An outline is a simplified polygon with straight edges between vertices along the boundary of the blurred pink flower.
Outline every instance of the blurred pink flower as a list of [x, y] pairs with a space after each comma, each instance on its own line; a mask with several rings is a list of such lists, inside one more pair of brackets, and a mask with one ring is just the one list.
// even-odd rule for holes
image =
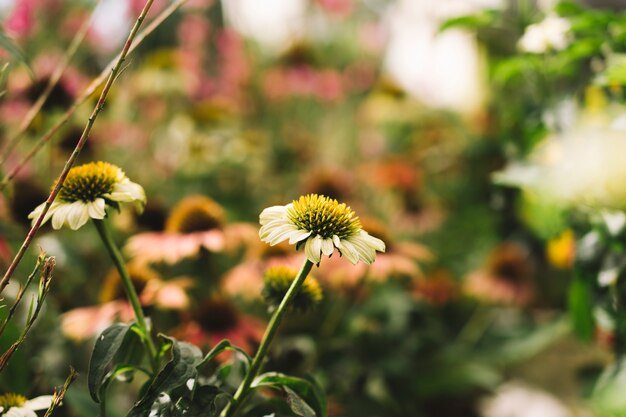
[[483, 267], [469, 274], [465, 279], [463, 289], [466, 294], [484, 301], [499, 304], [524, 306], [531, 302], [535, 293], [534, 285], [532, 279], [532, 265], [528, 251], [519, 244], [511, 242], [504, 242], [493, 249]]
[[[125, 293], [117, 270], [111, 270], [107, 275], [101, 287], [100, 299], [101, 305], [76, 308], [64, 313], [61, 318], [61, 331], [69, 338], [76, 341], [86, 340], [99, 334], [106, 328], [116, 321], [127, 322], [135, 318], [132, 308], [125, 298]], [[142, 307], [153, 306], [161, 309], [172, 310], [182, 310], [188, 308], [190, 303], [186, 290], [193, 285], [193, 280], [183, 277], [165, 281], [153, 270], [145, 266], [133, 263], [126, 266], [134, 286], [138, 293]]]
[[175, 206], [166, 222], [165, 231], [140, 233], [130, 238], [124, 250], [135, 262], [142, 263], [163, 262], [169, 264], [174, 264], [185, 258], [192, 257], [198, 255], [202, 249], [212, 252], [231, 251], [246, 245], [253, 240], [258, 240], [255, 226], [243, 223], [225, 225], [225, 214], [222, 208], [214, 201], [206, 196], [194, 195], [183, 199]]
[[38, 0], [17, 0], [14, 5], [13, 9], [4, 24], [4, 27], [7, 32], [13, 35], [20, 37], [27, 36], [32, 30], [34, 26], [34, 11], [37, 6]]
[[329, 13], [336, 16], [345, 17], [349, 16], [353, 10], [353, 0], [316, 0], [319, 5], [325, 10]]
[[[206, 300], [186, 318], [180, 326], [172, 330], [172, 334], [179, 339], [187, 341], [203, 349], [209, 349], [225, 339], [229, 340], [233, 344], [241, 348], [251, 356], [255, 350], [263, 336], [265, 327], [264, 323], [254, 317], [246, 315], [237, 310], [235, 306], [221, 297], [213, 297]], [[218, 360], [225, 360], [230, 356], [230, 352], [225, 352], [218, 356]]]

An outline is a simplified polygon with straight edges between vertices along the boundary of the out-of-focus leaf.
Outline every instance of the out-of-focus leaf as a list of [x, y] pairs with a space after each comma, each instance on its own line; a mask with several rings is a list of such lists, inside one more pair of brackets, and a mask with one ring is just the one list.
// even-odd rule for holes
[[234, 345], [228, 340], [222, 340], [208, 352], [201, 362], [202, 365], [209, 362], [222, 352], [230, 350], [230, 351], [234, 351], [242, 355], [243, 359], [244, 357], [248, 366], [251, 364], [251, 359], [247, 353], [240, 348]]
[[497, 11], [493, 10], [485, 10], [476, 14], [472, 15], [461, 16], [449, 19], [445, 21], [440, 25], [439, 30], [441, 32], [453, 28], [459, 28], [475, 30], [493, 24], [497, 16]]
[[569, 312], [573, 327], [574, 333], [583, 340], [589, 340], [593, 337], [594, 328], [593, 307], [591, 297], [591, 289], [588, 284], [581, 279], [581, 277], [576, 277], [571, 283], [569, 288], [568, 301]]

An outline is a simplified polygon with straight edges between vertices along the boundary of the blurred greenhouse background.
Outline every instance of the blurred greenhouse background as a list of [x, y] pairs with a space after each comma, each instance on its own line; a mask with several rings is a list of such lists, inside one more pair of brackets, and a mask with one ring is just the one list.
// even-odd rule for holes
[[[259, 213], [315, 193], [347, 204], [358, 216], [363, 229], [386, 244], [373, 262], [351, 263], [340, 244], [328, 238], [334, 255], [317, 262], [286, 315], [261, 366], [264, 372], [236, 416], [372, 417], [626, 417], [626, 226], [626, 4], [620, 0], [153, 0], [0, 0], [0, 270], [5, 277], [0, 282], [0, 416], [43, 416], [46, 408], [24, 400], [60, 392], [72, 366], [78, 373], [51, 416], [231, 416], [225, 405], [250, 370], [246, 357], [255, 355], [286, 288], [279, 288], [281, 274], [311, 260], [308, 243], [270, 245], [259, 229]], [[85, 212], [84, 227], [45, 221], [39, 230], [31, 213], [48, 198], [64, 169], [98, 161], [113, 163], [145, 191], [146, 207], [139, 211], [127, 200], [105, 197], [109, 230], [122, 255], [163, 362], [136, 354], [131, 335], [101, 351], [93, 348], [104, 329], [134, 329], [148, 349], [144, 327], [125, 297], [124, 279], [106, 251], [96, 212]], [[226, 339], [239, 348], [191, 364], [175, 384], [164, 375], [180, 356], [205, 354]], [[113, 64], [140, 22], [134, 45], [118, 69]], [[69, 181], [55, 201], [68, 201]]]

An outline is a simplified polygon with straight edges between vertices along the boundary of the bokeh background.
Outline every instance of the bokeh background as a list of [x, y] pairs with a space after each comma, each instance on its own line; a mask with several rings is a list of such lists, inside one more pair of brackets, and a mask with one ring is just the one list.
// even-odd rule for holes
[[[312, 271], [322, 287], [323, 300], [311, 311], [290, 316], [272, 350], [266, 369], [315, 377], [328, 395], [329, 416], [540, 417], [626, 415], [620, 368], [623, 350], [620, 276], [624, 267], [624, 153], [623, 87], [626, 81], [626, 19], [621, 2], [576, 2], [480, 0], [189, 0], [138, 47], [126, 62], [77, 162], [103, 160], [116, 164], [145, 189], [149, 203], [141, 216], [127, 206], [111, 219], [144, 305], [158, 330], [208, 349], [225, 336], [253, 353], [269, 316], [261, 295], [263, 270], [274, 264], [299, 265], [302, 254], [282, 244], [271, 248], [258, 240], [258, 214], [267, 206], [287, 203], [306, 193], [324, 194], [352, 206], [367, 231], [387, 242], [387, 251], [370, 267], [350, 264], [334, 255]], [[0, 2], [4, 47], [0, 115], [3, 152], [2, 175], [22, 166], [0, 199], [0, 263], [4, 271], [27, 233], [29, 212], [44, 200], [80, 136], [96, 98], [90, 98], [31, 160], [21, 166], [24, 157], [119, 51], [144, 2], [137, 0], [4, 0]], [[97, 413], [86, 388], [86, 371], [95, 336], [112, 322], [130, 318], [111, 263], [91, 224], [77, 231], [42, 229], [3, 299], [13, 298], [41, 248], [57, 258], [52, 291], [36, 327], [0, 376], [0, 389], [32, 396], [49, 393], [64, 380], [71, 364], [81, 375], [54, 416], [91, 416]], [[79, 27], [91, 18], [88, 33], [43, 107], [14, 148], [6, 153], [10, 141], [66, 52]], [[122, 416], [132, 404], [140, 385], [133, 381], [112, 386], [110, 416]], [[27, 309], [0, 339], [5, 350], [22, 327]], [[170, 3], [156, 0], [148, 21]], [[176, 233], [178, 240], [164, 240], [163, 231]], [[201, 245], [195, 237], [209, 232], [210, 238]]]

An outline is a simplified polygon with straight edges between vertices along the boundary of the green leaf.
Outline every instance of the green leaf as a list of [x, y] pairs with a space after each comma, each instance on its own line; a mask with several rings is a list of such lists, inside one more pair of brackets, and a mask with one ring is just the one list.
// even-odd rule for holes
[[474, 15], [469, 15], [452, 18], [445, 21], [439, 26], [439, 31], [442, 32], [451, 28], [456, 28], [471, 29], [473, 30], [492, 25], [497, 17], [497, 12], [493, 10], [485, 10]]
[[[251, 385], [252, 388], [265, 387], [285, 390], [287, 393], [287, 400], [292, 410], [296, 413], [299, 413], [293, 406], [300, 407], [301, 405], [293, 395], [297, 395], [314, 413], [313, 416], [322, 417], [326, 417], [326, 403], [325, 396], [314, 381], [302, 378], [285, 375], [280, 373], [271, 372], [260, 375], [256, 378]], [[306, 413], [308, 409], [302, 408], [297, 408], [301, 412]], [[308, 417], [308, 414], [298, 414], [302, 416]], [[288, 390], [292, 391], [291, 398]]]
[[568, 303], [569, 311], [572, 322], [574, 333], [583, 340], [591, 340], [594, 330], [595, 324], [593, 314], [593, 307], [591, 297], [591, 287], [578, 276], [573, 279], [570, 285], [568, 297]]
[[199, 348], [191, 344], [181, 341], [162, 335], [160, 337], [171, 343], [171, 351], [172, 357], [165, 365], [149, 386], [143, 396], [133, 407], [126, 416], [129, 417], [142, 417], [149, 414], [152, 406], [162, 393], [168, 393], [177, 388], [186, 385], [189, 380], [197, 377], [197, 368], [202, 361], [202, 354]]
[[291, 389], [287, 386], [283, 387], [287, 395], [287, 402], [292, 411], [299, 416], [304, 417], [316, 417], [316, 413], [304, 400]]
[[185, 416], [204, 417], [210, 417], [214, 416], [217, 410], [215, 402], [219, 395], [224, 394], [220, 389], [214, 386], [207, 385], [198, 387], [195, 391], [192, 399], [185, 397], [180, 398], [176, 401], [175, 408], [177, 415]]
[[113, 360], [123, 343], [124, 339], [132, 325], [118, 323], [112, 325], [103, 331], [97, 340], [92, 353], [89, 366], [88, 379], [88, 385], [91, 396], [95, 402], [101, 402], [100, 389], [106, 375], [113, 367]]
[[203, 359], [200, 365], [203, 365], [209, 362], [221, 353], [228, 350], [240, 353], [244, 357], [249, 367], [251, 360], [249, 355], [244, 351], [240, 348], [234, 345], [228, 340], [224, 339], [211, 349]]

